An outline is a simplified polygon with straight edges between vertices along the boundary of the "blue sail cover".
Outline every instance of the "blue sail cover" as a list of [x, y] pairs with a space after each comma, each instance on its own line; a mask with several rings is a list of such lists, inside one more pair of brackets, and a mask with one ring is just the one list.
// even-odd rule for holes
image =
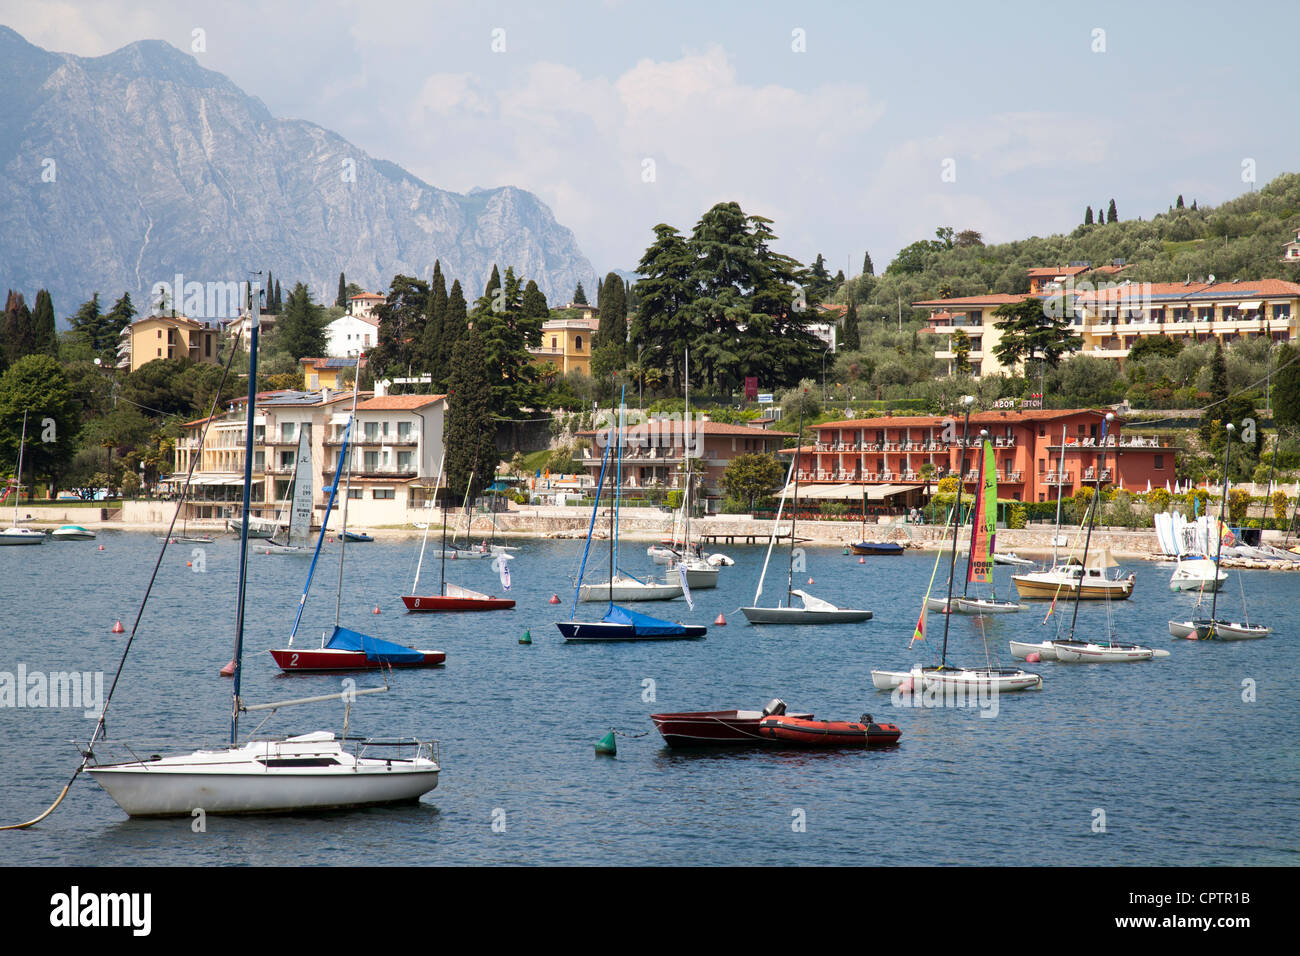
[[336, 625], [332, 636], [325, 646], [332, 649], [364, 651], [368, 661], [389, 664], [417, 663], [423, 660], [423, 653], [404, 646], [349, 630]]
[[644, 614], [632, 611], [612, 604], [602, 620], [604, 623], [630, 625], [634, 628], [636, 635], [644, 636], [683, 635], [687, 631], [682, 624], [666, 621]]

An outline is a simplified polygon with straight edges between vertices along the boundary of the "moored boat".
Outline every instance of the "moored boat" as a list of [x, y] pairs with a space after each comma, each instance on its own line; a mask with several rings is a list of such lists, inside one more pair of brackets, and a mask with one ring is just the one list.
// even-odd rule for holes
[[1219, 567], [1217, 562], [1204, 555], [1194, 554], [1180, 556], [1172, 572], [1169, 584], [1170, 589], [1174, 591], [1185, 591], [1194, 590], [1206, 592], [1216, 590], [1227, 580], [1228, 575]]
[[786, 746], [819, 747], [876, 747], [896, 744], [901, 734], [896, 724], [874, 722], [870, 714], [865, 714], [856, 721], [823, 721], [786, 714], [766, 717], [759, 722], [759, 733], [764, 737]]
[[797, 607], [792, 605], [772, 607], [749, 606], [740, 609], [750, 624], [815, 624], [848, 623], [870, 620], [874, 614], [871, 610], [842, 608], [799, 589], [791, 589], [790, 594], [800, 597], [803, 607]]
[[899, 688], [906, 692], [921, 693], [932, 689], [963, 688], [974, 690], [1005, 692], [1042, 689], [1042, 679], [1040, 675], [1015, 668], [969, 668], [940, 665], [926, 666], [914, 665], [909, 671], [894, 671], [872, 670], [873, 683], [877, 690], [890, 691]]
[[81, 526], [75, 525], [65, 525], [49, 533], [51, 540], [95, 540], [96, 534]]
[[[774, 714], [785, 714], [785, 703], [779, 699], [774, 699], [762, 710], [733, 710], [652, 714], [651, 718], [667, 744], [673, 747], [765, 744], [771, 740], [759, 734], [759, 723]], [[789, 714], [788, 716], [812, 720], [812, 713]]]
[[316, 671], [372, 670], [381, 668], [440, 667], [446, 663], [446, 652], [433, 650], [417, 650], [337, 627], [334, 635], [324, 647], [271, 649], [270, 653], [278, 667], [285, 671], [297, 672]]
[[901, 555], [905, 549], [902, 544], [894, 542], [872, 542], [862, 541], [848, 545], [853, 555], [892, 556]]

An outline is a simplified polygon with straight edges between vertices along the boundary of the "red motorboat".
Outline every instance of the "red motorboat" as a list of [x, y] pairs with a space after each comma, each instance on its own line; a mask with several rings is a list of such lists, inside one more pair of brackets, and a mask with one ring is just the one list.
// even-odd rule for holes
[[336, 626], [330, 639], [323, 647], [270, 649], [270, 652], [277, 665], [287, 672], [362, 670], [389, 667], [439, 667], [445, 665], [446, 652], [434, 650], [417, 650]]
[[[785, 713], [785, 703], [774, 699], [763, 711], [737, 710], [654, 714], [650, 717], [670, 747], [751, 744], [761, 744], [771, 742], [761, 735], [759, 729], [762, 720], [776, 712]], [[791, 715], [811, 719], [813, 714]]]
[[902, 733], [896, 725], [875, 723], [867, 713], [857, 721], [821, 721], [796, 715], [783, 714], [764, 717], [759, 724], [758, 733], [765, 739], [789, 746], [814, 747], [871, 747], [895, 745]]

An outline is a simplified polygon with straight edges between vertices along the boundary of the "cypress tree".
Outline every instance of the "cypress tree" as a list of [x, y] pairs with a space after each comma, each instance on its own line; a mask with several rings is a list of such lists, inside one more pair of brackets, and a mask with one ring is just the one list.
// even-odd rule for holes
[[1089, 205], [1086, 209], [1085, 216], [1083, 221], [1084, 225], [1090, 226], [1094, 224], [1094, 215], [1093, 208]]
[[442, 354], [448, 357], [447, 364], [442, 371], [443, 381], [447, 381], [451, 370], [450, 364], [456, 345], [466, 336], [469, 327], [468, 318], [468, 308], [459, 280], [453, 280], [443, 315], [442, 335], [443, 333]]
[[274, 313], [278, 315], [283, 311], [283, 302], [281, 292], [281, 288], [279, 280], [276, 280], [274, 290]]
[[92, 299], [84, 303], [70, 320], [73, 334], [82, 340], [94, 352], [99, 353], [103, 348], [105, 320], [98, 302], [98, 292], [92, 294]]
[[531, 318], [536, 318], [545, 321], [549, 316], [549, 308], [545, 296], [541, 291], [534, 280], [529, 280], [525, 288], [521, 301], [521, 309], [524, 316]]
[[599, 323], [595, 345], [599, 346], [616, 345], [622, 348], [627, 338], [627, 311], [623, 285], [616, 273], [610, 272], [603, 281], [603, 288], [605, 292], [600, 304]]
[[9, 290], [5, 307], [4, 336], [4, 349], [8, 365], [12, 366], [20, 359], [34, 351], [36, 340], [31, 313], [21, 293]]
[[440, 267], [440, 261], [436, 260], [430, 284], [425, 324], [419, 351], [419, 358], [424, 369], [438, 382], [445, 380], [446, 367], [450, 359], [450, 351], [445, 342], [444, 319], [448, 299], [445, 280]]
[[35, 342], [35, 351], [57, 358], [59, 351], [55, 317], [50, 294], [47, 289], [40, 289], [37, 294], [33, 316], [33, 326]]
[[1183, 194], [1179, 194], [1176, 201], [1176, 209], [1185, 209]]
[[858, 351], [861, 347], [859, 323], [855, 302], [850, 301], [845, 314], [844, 323], [844, 347], [850, 351]]
[[1107, 223], [1113, 223], [1118, 222], [1118, 216], [1114, 199], [1112, 198], [1109, 203], [1107, 214]]
[[576, 286], [572, 300], [574, 304], [584, 305], [588, 304], [581, 281], [579, 281]]
[[338, 307], [346, 307], [347, 303], [345, 272], [340, 272], [338, 283], [338, 287], [335, 305]]
[[275, 307], [275, 288], [273, 276], [270, 270], [267, 270], [267, 279], [263, 307], [263, 311], [269, 313], [273, 313], [277, 311]]
[[872, 261], [868, 251], [864, 253], [863, 270], [863, 275], [872, 275], [874, 274]]
[[[492, 389], [480, 331], [476, 326], [457, 342], [451, 354], [451, 368], [448, 380], [449, 395], [445, 434], [447, 490], [455, 503], [463, 500], [473, 473], [473, 484], [468, 488], [471, 499], [489, 483], [499, 459], [495, 443], [496, 425], [492, 417]], [[450, 299], [453, 303], [459, 291], [458, 284], [454, 284]]]

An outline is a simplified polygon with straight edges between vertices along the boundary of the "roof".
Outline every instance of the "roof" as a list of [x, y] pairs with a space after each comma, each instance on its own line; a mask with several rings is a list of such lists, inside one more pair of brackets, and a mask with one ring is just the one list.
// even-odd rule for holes
[[1090, 270], [1089, 266], [1064, 266], [1060, 267], [1040, 267], [1028, 269], [1027, 274], [1031, 277], [1045, 277], [1068, 276], [1077, 275]]
[[1131, 283], [1113, 288], [1079, 293], [1076, 300], [1081, 303], [1115, 303], [1138, 299], [1154, 304], [1229, 299], [1281, 298], [1300, 297], [1300, 283], [1277, 279], [1261, 279], [1210, 283], [1202, 282]]
[[[329, 397], [325, 398], [325, 390], [310, 391], [285, 390], [280, 392], [264, 393], [258, 396], [258, 405], [264, 407], [305, 407], [337, 403], [342, 400], [351, 401], [352, 391], [330, 392]], [[366, 400], [360, 400], [358, 407], [362, 406]]]
[[139, 318], [130, 323], [129, 328], [146, 322], [155, 321], [196, 329], [217, 330], [206, 323], [200, 322], [183, 315], [151, 315]]
[[379, 320], [368, 315], [345, 314], [333, 320], [329, 325], [345, 321], [361, 322], [372, 326], [378, 328], [380, 323]]
[[317, 369], [351, 369], [357, 367], [357, 356], [340, 358], [336, 357], [304, 357], [300, 359], [300, 363], [305, 364]]
[[448, 396], [443, 394], [435, 395], [408, 394], [404, 395], [389, 395], [370, 398], [360, 402], [357, 407], [358, 411], [381, 410], [415, 410], [443, 400]]
[[[1011, 424], [1053, 420], [1082, 415], [1093, 415], [1101, 419], [1107, 412], [1095, 409], [1036, 409], [1014, 410], [1009, 409], [973, 412], [970, 419], [972, 424]], [[918, 416], [888, 416], [823, 423], [811, 427], [819, 430], [843, 428], [931, 427], [959, 417], [957, 412], [946, 415]]]
[[[796, 433], [759, 428], [747, 425], [740, 425], [708, 421], [694, 421], [691, 429], [700, 428], [705, 436], [786, 437], [793, 437]], [[651, 419], [650, 421], [625, 425], [625, 431], [630, 434], [640, 434], [650, 431], [672, 434], [681, 433], [683, 422], [679, 419]], [[578, 433], [581, 436], [593, 436], [608, 429], [587, 429]]]
[[349, 297], [349, 301], [362, 300], [385, 300], [386, 296], [375, 293], [364, 292]]
[[1038, 297], [1027, 293], [1022, 295], [994, 294], [989, 294], [941, 299], [921, 300], [912, 302], [913, 307], [938, 306], [992, 306], [1017, 303], [1027, 298], [1034, 298]]

